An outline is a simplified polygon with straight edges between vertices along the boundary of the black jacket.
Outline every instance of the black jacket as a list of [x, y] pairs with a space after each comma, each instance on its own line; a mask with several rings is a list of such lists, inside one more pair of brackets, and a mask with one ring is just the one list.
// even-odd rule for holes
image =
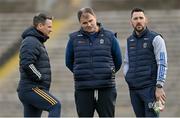
[[38, 86], [38, 87], [43, 88], [47, 90], [49, 90], [50, 85], [51, 81], [51, 72], [50, 63], [49, 59], [48, 54], [44, 45], [44, 43], [49, 37], [46, 36], [42, 33], [33, 27], [30, 27], [23, 32], [22, 36], [23, 40], [22, 40], [20, 48], [20, 52], [19, 56], [20, 60], [19, 64], [20, 66], [19, 71], [20, 69], [20, 78], [21, 78], [19, 83], [18, 90], [28, 90]]

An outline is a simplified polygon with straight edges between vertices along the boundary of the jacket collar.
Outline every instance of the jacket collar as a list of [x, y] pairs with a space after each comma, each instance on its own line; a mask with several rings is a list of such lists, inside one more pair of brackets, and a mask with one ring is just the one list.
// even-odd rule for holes
[[39, 41], [43, 43], [47, 41], [46, 40], [50, 37], [44, 35], [41, 31], [38, 30], [34, 27], [32, 26], [28, 28], [23, 32], [22, 37], [24, 39], [28, 36], [32, 36], [36, 37]]

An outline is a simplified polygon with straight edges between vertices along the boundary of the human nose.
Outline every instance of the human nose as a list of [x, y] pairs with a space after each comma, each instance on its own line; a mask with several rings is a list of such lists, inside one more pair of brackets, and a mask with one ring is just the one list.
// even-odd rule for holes
[[89, 22], [88, 21], [87, 26], [90, 26], [92, 24]]
[[142, 21], [141, 20], [139, 17], [137, 20], [138, 23]]

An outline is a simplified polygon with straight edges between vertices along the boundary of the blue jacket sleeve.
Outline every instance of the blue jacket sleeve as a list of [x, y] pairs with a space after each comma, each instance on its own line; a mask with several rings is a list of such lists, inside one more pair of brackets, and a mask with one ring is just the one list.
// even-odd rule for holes
[[115, 36], [113, 36], [112, 45], [112, 55], [115, 66], [115, 71], [117, 72], [120, 68], [122, 63], [121, 50], [119, 45], [118, 40]]
[[66, 65], [68, 69], [72, 72], [73, 72], [73, 68], [74, 58], [73, 43], [73, 42], [70, 38], [69, 40], [66, 47], [65, 60]]
[[38, 60], [38, 56], [40, 53], [38, 48], [38, 44], [36, 40], [36, 39], [31, 38], [28, 38], [24, 39], [24, 40], [21, 45], [20, 52], [20, 65], [22, 68], [26, 73], [29, 77], [29, 78], [34, 80], [39, 81], [41, 80], [41, 76], [43, 76], [41, 74], [35, 66], [36, 65], [34, 65], [37, 60]]

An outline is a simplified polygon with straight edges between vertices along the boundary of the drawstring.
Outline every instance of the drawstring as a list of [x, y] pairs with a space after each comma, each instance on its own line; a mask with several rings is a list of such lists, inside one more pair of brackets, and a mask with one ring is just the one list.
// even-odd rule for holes
[[98, 90], [94, 90], [94, 97], [97, 102], [98, 100]]

